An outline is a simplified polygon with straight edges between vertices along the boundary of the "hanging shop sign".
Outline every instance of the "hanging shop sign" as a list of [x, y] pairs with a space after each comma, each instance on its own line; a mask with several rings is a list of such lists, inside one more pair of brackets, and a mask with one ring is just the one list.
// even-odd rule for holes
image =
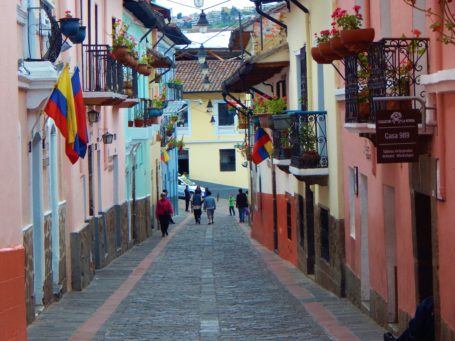
[[405, 163], [418, 161], [418, 150], [417, 146], [418, 140], [418, 124], [420, 121], [420, 113], [418, 110], [409, 109], [405, 110], [385, 110], [377, 112], [376, 117], [376, 131], [377, 153], [377, 163]]

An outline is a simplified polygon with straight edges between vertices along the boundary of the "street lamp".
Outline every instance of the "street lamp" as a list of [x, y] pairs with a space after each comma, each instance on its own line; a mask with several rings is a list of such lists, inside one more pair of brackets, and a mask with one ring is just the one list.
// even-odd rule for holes
[[209, 25], [208, 21], [204, 12], [204, 10], [202, 10], [200, 14], [199, 19], [196, 25], [199, 29], [200, 33], [206, 33], [208, 29], [208, 25]]
[[204, 76], [208, 74], [209, 68], [207, 61], [206, 61], [202, 64], [201, 65], [201, 72], [203, 76]]
[[198, 56], [198, 60], [199, 64], [201, 64], [205, 63], [206, 59], [207, 53], [203, 45], [204, 44], [201, 44], [197, 55]]
[[106, 133], [102, 135], [103, 143], [106, 144], [112, 144], [114, 136], [114, 135], [108, 132], [106, 132]]
[[203, 85], [204, 90], [208, 90], [210, 87], [211, 83], [208, 77], [208, 75], [205, 75], [205, 76], [202, 82], [202, 87]]
[[213, 112], [213, 105], [211, 99], [209, 99], [207, 106], [207, 112], [209, 113]]
[[90, 124], [92, 124], [98, 122], [100, 113], [92, 108], [92, 109], [87, 112], [88, 120]]
[[216, 122], [214, 117], [212, 114], [210, 121], [210, 122], [213, 126]]

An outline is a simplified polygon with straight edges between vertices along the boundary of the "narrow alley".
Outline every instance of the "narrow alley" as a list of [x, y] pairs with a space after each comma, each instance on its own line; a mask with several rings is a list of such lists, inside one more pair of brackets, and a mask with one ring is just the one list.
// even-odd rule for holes
[[347, 300], [339, 298], [318, 286], [290, 264], [249, 238], [249, 228], [228, 215], [225, 201], [221, 200], [215, 215], [215, 225], [208, 225], [205, 213], [201, 225], [195, 225], [191, 214], [183, 212], [171, 227], [169, 236], [163, 239], [156, 229], [153, 236], [120, 257], [98, 272], [90, 286], [81, 292], [71, 292], [45, 310], [28, 329], [28, 340], [307, 340], [381, 340], [384, 331]]

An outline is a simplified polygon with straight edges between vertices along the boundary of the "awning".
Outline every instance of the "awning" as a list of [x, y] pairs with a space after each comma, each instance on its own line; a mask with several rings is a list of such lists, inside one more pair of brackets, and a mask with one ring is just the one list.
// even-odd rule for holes
[[165, 27], [164, 33], [166, 37], [167, 37], [171, 40], [177, 45], [187, 45], [191, 44], [191, 40], [188, 39], [177, 26], [173, 25], [169, 25]]
[[144, 0], [123, 0], [123, 4], [126, 9], [130, 11], [133, 15], [141, 21], [145, 27], [150, 29], [154, 28], [158, 28], [159, 30], [163, 31], [165, 26], [164, 20], [162, 15], [153, 9], [151, 5], [150, 1]]
[[174, 64], [172, 60], [171, 59], [160, 52], [154, 49], [148, 49], [147, 52], [153, 56], [154, 60], [150, 65], [154, 67], [155, 68], [169, 68], [173, 66]]
[[157, 12], [158, 12], [166, 19], [171, 20], [171, 10], [168, 8], [158, 5], [154, 3], [150, 3], [151, 7]]
[[169, 101], [167, 102], [167, 106], [168, 107], [164, 108], [163, 113], [165, 115], [173, 115], [178, 114], [181, 109], [185, 106], [187, 106], [187, 102], [185, 101], [179, 100], [177, 101]]
[[289, 61], [281, 61], [279, 62], [257, 63], [246, 62], [241, 65], [238, 70], [234, 72], [231, 76], [222, 83], [223, 92], [246, 92], [252, 87], [267, 80], [277, 73], [278, 73], [284, 68], [289, 66]]

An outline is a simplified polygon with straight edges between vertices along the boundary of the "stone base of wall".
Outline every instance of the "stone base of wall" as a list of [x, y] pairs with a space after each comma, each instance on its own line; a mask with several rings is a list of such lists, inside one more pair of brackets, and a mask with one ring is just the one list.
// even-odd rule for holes
[[52, 248], [51, 250], [52, 242], [51, 230], [52, 222], [52, 216], [53, 215], [49, 214], [44, 217], [44, 262], [45, 266], [43, 292], [43, 305], [47, 306], [54, 301], [53, 292], [53, 282], [52, 259]]
[[370, 289], [370, 317], [374, 320], [379, 324], [383, 326], [387, 326], [387, 304], [385, 300], [378, 294], [374, 291]]
[[33, 322], [35, 318], [35, 314], [34, 283], [34, 274], [33, 251], [33, 227], [29, 226], [28, 228], [24, 229], [23, 236], [23, 244], [25, 252], [25, 293], [26, 315], [26, 319], [28, 325]]
[[66, 238], [65, 240], [66, 232], [66, 204], [59, 205], [59, 266], [59, 275], [58, 284], [60, 288], [60, 296], [67, 292], [67, 288], [66, 265]]
[[150, 237], [152, 233], [151, 224], [151, 217], [150, 196], [145, 198], [136, 200], [136, 219], [137, 237], [135, 241], [136, 243], [140, 243]]
[[81, 229], [76, 232], [72, 232], [70, 236], [71, 248], [71, 258], [72, 276], [71, 281], [73, 290], [82, 290], [90, 283], [94, 276], [95, 269], [92, 245], [93, 235], [93, 231], [95, 227], [95, 219], [93, 219]]
[[345, 258], [344, 221], [335, 219], [329, 212], [329, 252], [330, 256], [328, 261], [321, 257], [321, 250], [320, 209], [317, 205], [315, 208], [315, 247], [316, 251], [315, 270], [315, 279], [317, 283], [341, 297], [345, 295], [345, 285], [344, 268]]
[[355, 305], [359, 308], [362, 309], [361, 304], [361, 282], [359, 278], [353, 273], [351, 269], [346, 266], [345, 267], [345, 293], [347, 298]]

